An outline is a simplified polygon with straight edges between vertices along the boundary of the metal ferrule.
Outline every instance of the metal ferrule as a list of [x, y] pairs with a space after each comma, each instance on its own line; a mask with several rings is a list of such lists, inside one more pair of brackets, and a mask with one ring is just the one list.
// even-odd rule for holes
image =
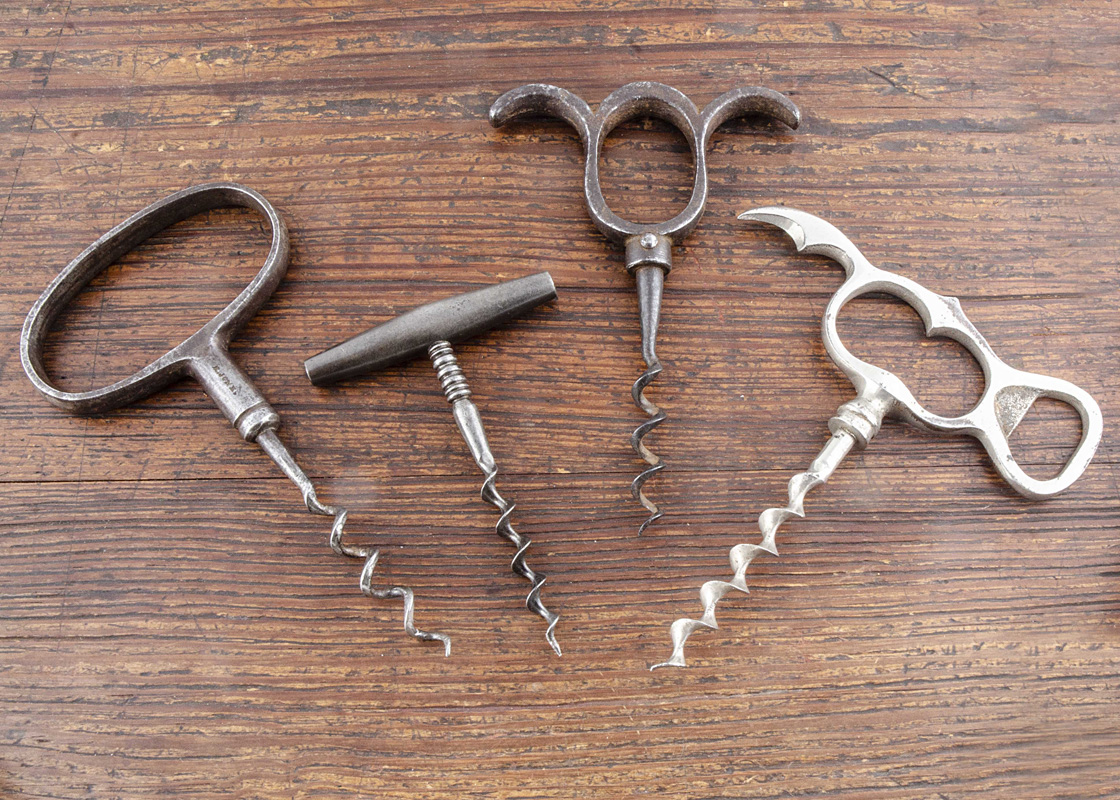
[[860, 449], [864, 448], [879, 431], [889, 405], [881, 399], [861, 396], [840, 406], [835, 416], [830, 419], [828, 425], [830, 432], [834, 434], [844, 432], [851, 435]]
[[671, 249], [672, 243], [669, 237], [654, 233], [645, 233], [629, 237], [625, 243], [626, 268], [632, 275], [638, 267], [653, 265], [659, 266], [667, 275], [671, 269]]
[[277, 414], [243, 371], [223, 349], [211, 348], [204, 358], [199, 358], [192, 361], [189, 368], [191, 373], [198, 381], [223, 413], [237, 429], [240, 435], [247, 441], [254, 441], [262, 430], [278, 427], [280, 422]]

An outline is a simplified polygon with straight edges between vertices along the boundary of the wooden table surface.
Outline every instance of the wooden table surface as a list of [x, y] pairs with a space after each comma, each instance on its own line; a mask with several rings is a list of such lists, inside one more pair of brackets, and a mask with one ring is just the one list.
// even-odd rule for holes
[[[624, 798], [1065, 798], [1120, 797], [1120, 449], [1112, 422], [1119, 413], [1120, 15], [1115, 3], [828, 1], [372, 4], [341, 0], [134, 3], [53, 1], [0, 9], [2, 172], [0, 427], [0, 798]], [[402, 634], [400, 605], [358, 592], [359, 565], [327, 547], [328, 520], [305, 513], [294, 488], [255, 446], [243, 442], [195, 384], [186, 382], [125, 410], [79, 419], [48, 405], [23, 375], [16, 345], [26, 311], [64, 264], [115, 223], [174, 190], [209, 180], [239, 180], [268, 196], [292, 229], [289, 276], [232, 350], [282, 416], [282, 434], [327, 500], [350, 508], [350, 537], [382, 547], [377, 579], [415, 588], [418, 625], [452, 635], [451, 657]], [[759, 558], [749, 573], [754, 593], [724, 600], [718, 630], [693, 636], [687, 670], [647, 670], [667, 656], [669, 623], [699, 611], [698, 585], [729, 574], [727, 549], [758, 537], [756, 514], [785, 500], [785, 483], [817, 454], [831, 414], [853, 391], [822, 350], [818, 319], [843, 273], [832, 260], [798, 254], [778, 231], [736, 221], [737, 212], [772, 202], [798, 207], [836, 222], [872, 261], [956, 297], [1002, 357], [1013, 365], [1070, 379], [1097, 397], [1107, 421], [1102, 447], [1082, 479], [1058, 499], [1028, 502], [1003, 484], [975, 440], [931, 436], [891, 422], [865, 452], [855, 453], [779, 534], [780, 558]], [[629, 433], [643, 418], [628, 396], [639, 370], [637, 303], [619, 251], [592, 226], [584, 209], [579, 139], [562, 121], [538, 120], [492, 130], [486, 112], [499, 93], [528, 81], [555, 82], [595, 104], [628, 80], [668, 82], [702, 105], [734, 86], [761, 84], [791, 96], [805, 115], [800, 131], [748, 118], [721, 127], [710, 147], [711, 195], [703, 222], [678, 251], [666, 288], [660, 349], [666, 369], [650, 393], [670, 417], [648, 440], [670, 466], [647, 487], [667, 513], [639, 539]], [[222, 210], [179, 224], [102, 274], [61, 319], [47, 349], [51, 376], [68, 390], [98, 387], [137, 369], [210, 319], [259, 269], [268, 241], [255, 215]], [[420, 361], [324, 390], [306, 382], [303, 358], [419, 303], [546, 269], [556, 277], [559, 302], [460, 348], [522, 532], [534, 540], [529, 563], [550, 577], [543, 598], [561, 614], [562, 659], [550, 654], [518, 578], [429, 365]], [[841, 325], [857, 353], [898, 371], [933, 410], [962, 412], [979, 396], [981, 372], [958, 345], [924, 339], [916, 315], [897, 302], [856, 303]], [[651, 221], [684, 207], [692, 177], [688, 146], [666, 123], [626, 123], [605, 147], [606, 198], [625, 215]], [[1053, 474], [1080, 434], [1075, 413], [1041, 401], [1012, 440], [1032, 474]]]

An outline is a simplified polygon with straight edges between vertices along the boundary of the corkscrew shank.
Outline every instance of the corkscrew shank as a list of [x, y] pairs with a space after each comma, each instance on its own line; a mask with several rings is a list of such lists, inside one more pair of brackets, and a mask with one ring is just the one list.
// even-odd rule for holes
[[437, 341], [430, 346], [428, 352], [461, 433], [485, 478], [480, 493], [482, 499], [496, 507], [500, 514], [495, 531], [514, 545], [517, 549], [511, 563], [511, 570], [531, 583], [532, 587], [525, 601], [526, 607], [547, 622], [545, 639], [557, 655], [563, 654], [553, 632], [560, 617], [546, 608], [539, 597], [546, 578], [532, 570], [526, 562], [526, 553], [532, 541], [515, 532], [511, 520], [515, 505], [502, 498], [495, 486], [498, 470], [487, 440], [478, 409], [470, 399], [471, 391], [450, 343], [446, 341]]

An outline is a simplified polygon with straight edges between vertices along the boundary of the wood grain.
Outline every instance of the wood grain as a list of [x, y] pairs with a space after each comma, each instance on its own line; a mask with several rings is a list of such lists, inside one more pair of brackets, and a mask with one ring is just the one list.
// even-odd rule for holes
[[[154, 5], [56, 2], [0, 9], [1, 260], [0, 348], [0, 798], [527, 798], [1075, 798], [1120, 797], [1119, 454], [1111, 422], [1120, 410], [1120, 166], [1120, 15], [1112, 2], [643, 2], [235, 3], [205, 0]], [[418, 623], [453, 635], [451, 659], [402, 635], [398, 607], [359, 594], [356, 564], [330, 553], [325, 522], [303, 512], [294, 488], [189, 383], [102, 418], [72, 418], [46, 404], [22, 374], [16, 344], [26, 310], [61, 267], [111, 225], [175, 189], [210, 179], [240, 180], [267, 195], [289, 222], [294, 253], [286, 282], [235, 343], [234, 353], [284, 419], [283, 436], [327, 498], [350, 507], [353, 536], [382, 546], [378, 576], [416, 589]], [[667, 655], [669, 622], [698, 608], [698, 584], [727, 574], [727, 548], [755, 538], [754, 518], [819, 449], [828, 417], [852, 392], [819, 344], [819, 316], [842, 275], [834, 262], [797, 254], [777, 232], [736, 221], [737, 212], [769, 202], [797, 206], [836, 222], [873, 261], [961, 299], [969, 316], [1010, 364], [1071, 379], [1095, 395], [1106, 417], [1105, 442], [1085, 476], [1063, 497], [1032, 504], [1003, 486], [978, 445], [891, 425], [810, 498], [807, 517], [782, 532], [782, 556], [755, 562], [752, 595], [723, 602], [720, 630], [693, 637], [688, 671], [646, 671]], [[638, 539], [628, 433], [642, 419], [628, 395], [638, 371], [636, 301], [619, 252], [594, 231], [582, 205], [579, 139], [561, 122], [543, 120], [490, 129], [485, 112], [501, 91], [544, 79], [596, 103], [625, 81], [672, 83], [701, 105], [733, 86], [758, 83], [789, 94], [805, 113], [799, 132], [747, 119], [728, 123], [712, 139], [708, 214], [680, 250], [667, 286], [659, 352], [667, 367], [653, 393], [670, 417], [650, 440], [671, 466], [648, 486], [667, 516]], [[461, 348], [522, 531], [535, 539], [530, 563], [550, 576], [544, 596], [561, 614], [562, 659], [552, 657], [524, 598], [428, 364], [415, 363], [323, 391], [306, 383], [303, 358], [417, 303], [544, 269], [555, 275], [560, 302]], [[66, 313], [48, 347], [51, 372], [66, 388], [93, 388], [125, 375], [188, 335], [225, 304], [257, 269], [268, 243], [252, 214], [221, 211], [183, 222], [110, 268]], [[978, 368], [955, 344], [924, 339], [912, 311], [869, 300], [843, 320], [856, 351], [900, 372], [933, 409], [961, 411], [982, 385]], [[656, 219], [684, 206], [691, 179], [689, 148], [666, 124], [627, 123], [607, 141], [603, 179], [611, 206], [637, 219]], [[1040, 403], [1014, 437], [1019, 459], [1039, 476], [1054, 470], [1079, 436], [1068, 408]]]

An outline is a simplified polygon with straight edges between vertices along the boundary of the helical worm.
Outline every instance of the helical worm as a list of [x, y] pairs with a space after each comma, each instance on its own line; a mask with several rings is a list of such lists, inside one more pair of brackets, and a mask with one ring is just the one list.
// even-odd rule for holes
[[500, 515], [495, 529], [498, 534], [510, 542], [517, 550], [511, 562], [511, 571], [533, 584], [525, 600], [526, 607], [547, 622], [545, 639], [557, 655], [563, 654], [553, 632], [560, 617], [546, 608], [539, 597], [546, 578], [529, 567], [526, 561], [526, 553], [532, 542], [514, 530], [511, 519], [515, 506], [500, 495], [495, 486], [498, 471], [484, 431], [477, 407], [470, 399], [471, 391], [450, 342], [438, 341], [429, 346], [428, 353], [461, 433], [485, 478], [480, 493], [482, 499], [496, 507]]
[[840, 462], [856, 442], [845, 432], [831, 438], [809, 469], [792, 477], [787, 486], [788, 500], [786, 507], [766, 509], [759, 517], [758, 523], [763, 537], [759, 544], [740, 543], [730, 550], [729, 559], [733, 575], [730, 581], [713, 580], [704, 583], [699, 592], [703, 613], [699, 619], [681, 618], [672, 623], [670, 634], [673, 649], [670, 658], [664, 662], [654, 665], [651, 669], [668, 666], [685, 667], [684, 647], [689, 636], [698, 629], [718, 629], [715, 613], [717, 604], [730, 592], [737, 591], [750, 594], [746, 581], [746, 572], [755, 558], [763, 553], [778, 556], [775, 538], [778, 528], [791, 517], [804, 517], [804, 500], [809, 491], [826, 482]]
[[450, 656], [451, 642], [447, 635], [440, 633], [429, 633], [416, 628], [414, 621], [414, 595], [412, 590], [403, 586], [393, 586], [386, 589], [373, 588], [372, 580], [379, 555], [378, 548], [350, 545], [342, 540], [348, 512], [343, 508], [324, 504], [318, 500], [313, 484], [284, 447], [274, 432], [270, 430], [261, 433], [257, 440], [260, 445], [298, 487], [308, 510], [314, 514], [333, 518], [332, 528], [329, 537], [329, 546], [337, 554], [365, 560], [359, 579], [359, 588], [365, 595], [378, 599], [401, 598], [403, 603], [403, 628], [410, 636], [423, 641], [439, 641], [444, 644], [445, 656]]
[[632, 481], [631, 492], [634, 498], [640, 502], [650, 515], [639, 527], [639, 536], [643, 533], [649, 525], [661, 518], [663, 514], [658, 506], [643, 491], [644, 484], [652, 477], [665, 468], [665, 463], [657, 454], [653, 453], [643, 441], [648, 433], [665, 421], [666, 415], [660, 408], [646, 397], [644, 390], [662, 371], [661, 363], [655, 357], [652, 364], [647, 364], [647, 369], [635, 382], [632, 388], [632, 396], [635, 404], [645, 412], [650, 418], [635, 429], [631, 436], [631, 446], [650, 466], [638, 474]]

